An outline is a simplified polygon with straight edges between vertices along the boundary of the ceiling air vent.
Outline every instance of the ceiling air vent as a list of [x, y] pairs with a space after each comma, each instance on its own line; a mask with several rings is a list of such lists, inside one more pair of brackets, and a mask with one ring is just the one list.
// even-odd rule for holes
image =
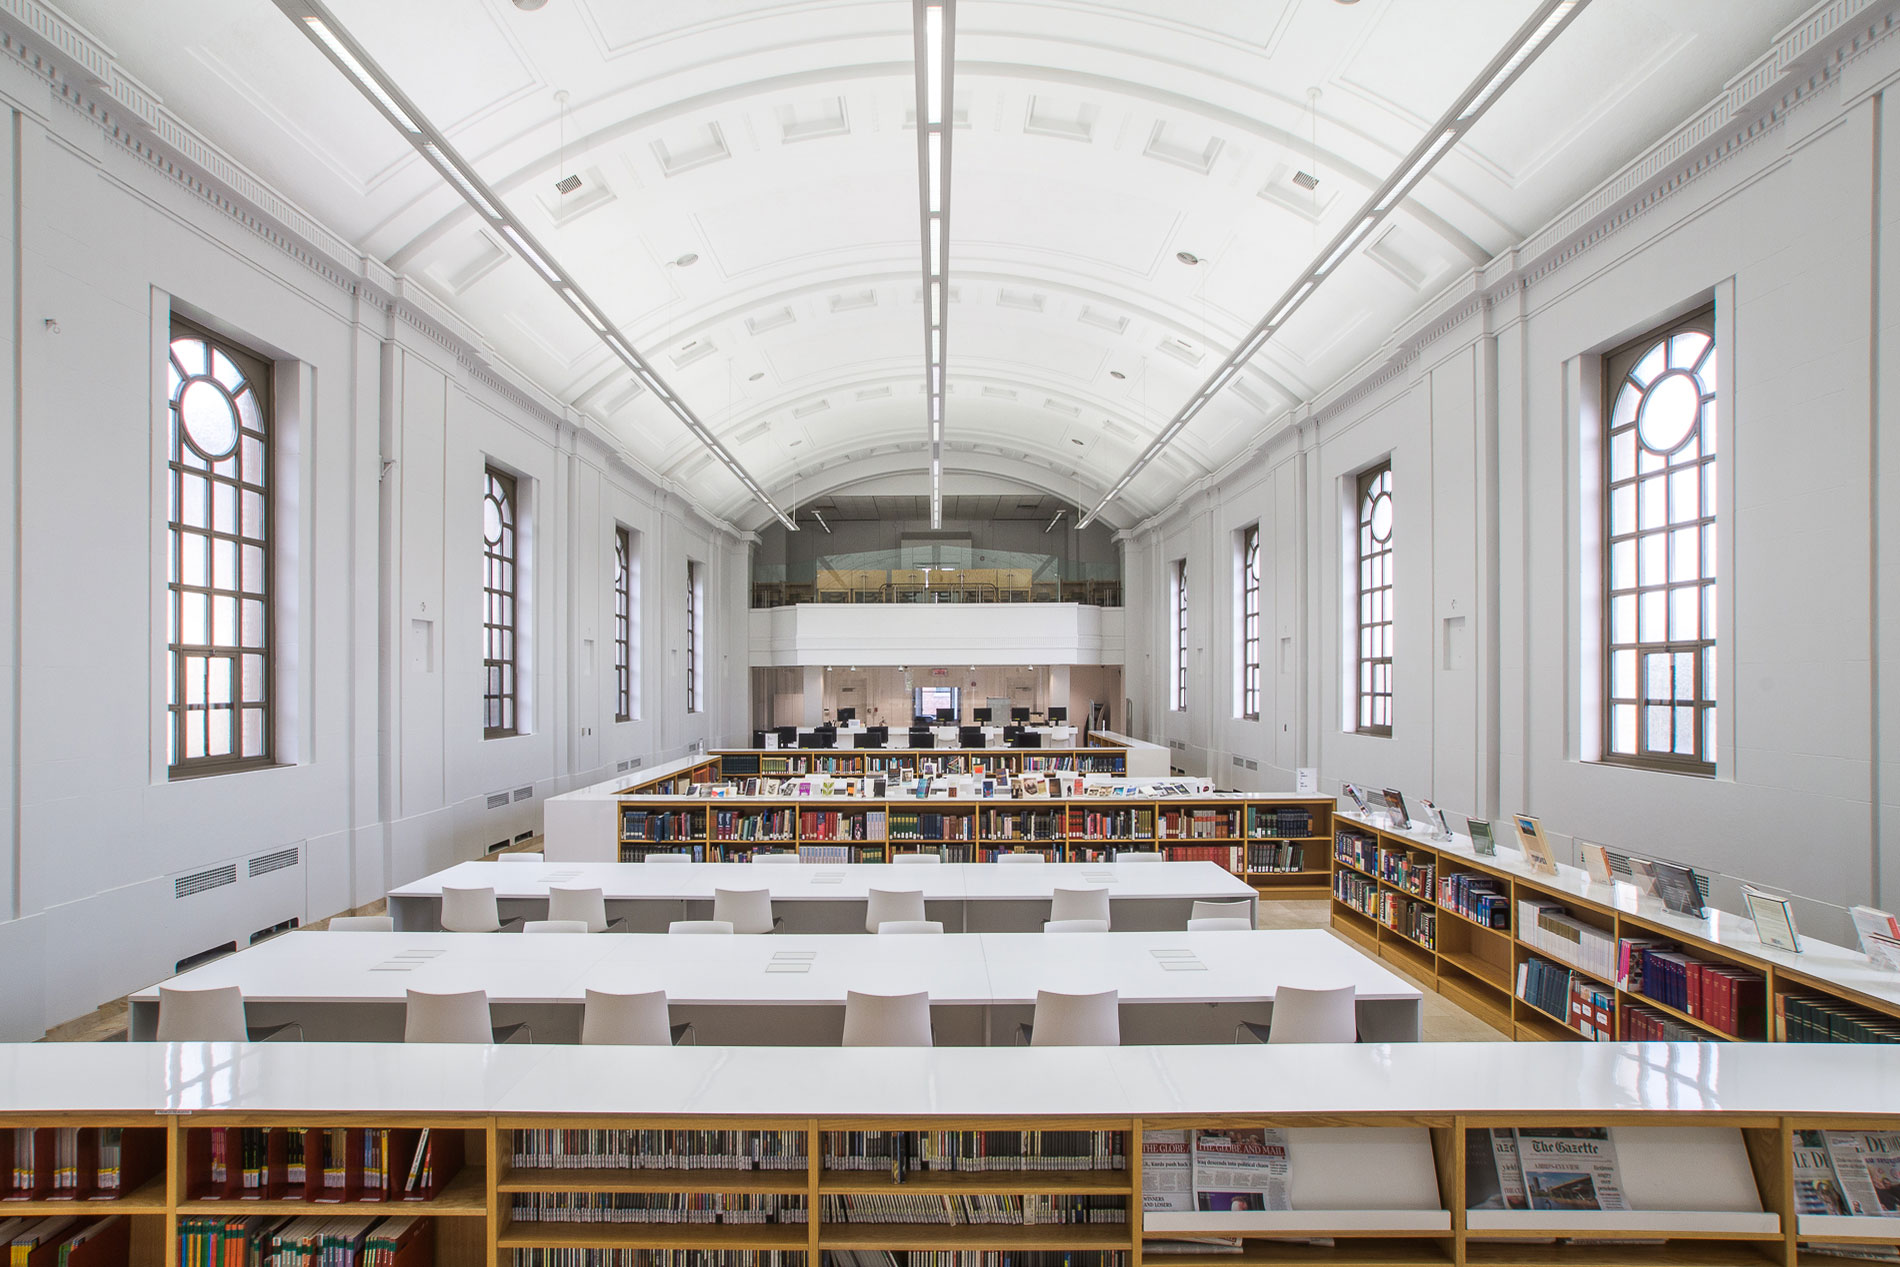
[[582, 183], [581, 178], [577, 175], [570, 174], [557, 181], [556, 188], [560, 194], [565, 196], [578, 190]]
[[1251, 759], [1245, 761], [1245, 769], [1256, 771], [1260, 768], [1257, 760]]
[[636, 769], [642, 766], [644, 759], [636, 757], [630, 760], [628, 764], [628, 769]]
[[296, 846], [251, 858], [248, 864], [248, 875], [253, 878], [278, 870], [296, 866], [299, 858], [299, 851]]
[[1316, 190], [1320, 182], [1318, 177], [1302, 170], [1295, 173], [1292, 179], [1295, 184], [1309, 191]]
[[175, 898], [182, 898], [235, 883], [237, 878], [236, 865], [232, 863], [175, 879]]
[[1244, 763], [1243, 758], [1236, 756], [1231, 757], [1232, 763], [1235, 767], [1244, 767]]
[[533, 794], [533, 788], [531, 785], [515, 789], [513, 793], [513, 798], [516, 802], [532, 798]]
[[631, 763], [628, 761], [620, 761], [616, 767], [616, 772], [626, 772], [630, 767]]
[[486, 809], [493, 810], [505, 807], [510, 804], [510, 795], [505, 792], [488, 795], [486, 799]]

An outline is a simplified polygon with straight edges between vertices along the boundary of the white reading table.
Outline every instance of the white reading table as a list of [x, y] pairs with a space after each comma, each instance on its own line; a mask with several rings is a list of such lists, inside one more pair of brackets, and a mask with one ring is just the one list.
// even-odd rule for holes
[[[847, 990], [881, 993], [930, 992], [940, 1045], [1014, 1044], [1016, 1022], [1031, 1020], [1037, 989], [1079, 992], [1118, 989], [1125, 1043], [1232, 1043], [1238, 1021], [1268, 1021], [1279, 986], [1356, 987], [1360, 1036], [1371, 1043], [1420, 1039], [1422, 992], [1324, 930], [1075, 934], [690, 936], [597, 934], [293, 933], [194, 969], [166, 983], [184, 988], [241, 987], [254, 1026], [296, 1020], [311, 1041], [400, 1041], [407, 990], [486, 990], [496, 1024], [527, 1021], [537, 1042], [577, 1042], [585, 990], [667, 990], [675, 1022], [693, 1021], [700, 1042], [733, 1044], [834, 1045], [839, 1041]], [[156, 986], [131, 996], [130, 1038], [143, 1041], [155, 1037], [159, 994]]]
[[1183, 929], [1195, 900], [1258, 902], [1251, 885], [1212, 862], [899, 865], [890, 863], [816, 864], [689, 863], [679, 864], [546, 862], [533, 864], [466, 862], [391, 890], [388, 902], [397, 930], [438, 931], [442, 887], [494, 887], [503, 916], [545, 919], [549, 886], [601, 888], [611, 917], [626, 917], [630, 932], [663, 932], [670, 921], [711, 918], [715, 889], [769, 889], [784, 932], [863, 932], [866, 896], [870, 888], [921, 890], [929, 919], [944, 921], [948, 932], [1037, 931], [1048, 916], [1054, 888], [1106, 887], [1110, 892], [1112, 927], [1118, 931]]

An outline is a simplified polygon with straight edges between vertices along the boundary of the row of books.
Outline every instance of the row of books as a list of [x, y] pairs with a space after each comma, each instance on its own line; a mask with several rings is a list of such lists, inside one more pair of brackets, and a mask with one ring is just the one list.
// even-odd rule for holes
[[1112, 1195], [1018, 1195], [984, 1194], [961, 1196], [947, 1194], [878, 1193], [823, 1196], [823, 1217], [827, 1223], [977, 1224], [1030, 1226], [1035, 1225], [1124, 1224], [1128, 1221], [1127, 1197]]
[[1625, 989], [1673, 1008], [1727, 1035], [1757, 1041], [1766, 1039], [1766, 982], [1763, 975], [1734, 965], [1707, 961], [1663, 943], [1626, 937], [1619, 948], [1618, 964]]
[[1168, 844], [1162, 850], [1167, 861], [1211, 862], [1234, 874], [1240, 873], [1245, 861], [1243, 847], [1235, 845], [1188, 845]]
[[1508, 931], [1510, 924], [1510, 899], [1504, 882], [1493, 877], [1468, 873], [1456, 872], [1439, 877], [1438, 900], [1440, 905], [1470, 920], [1486, 927]]
[[1343, 830], [1335, 836], [1334, 849], [1335, 858], [1349, 866], [1373, 875], [1380, 874], [1380, 850], [1374, 838]]
[[1531, 956], [1519, 965], [1515, 992], [1518, 998], [1593, 1041], [1612, 1041], [1615, 1036], [1616, 999], [1613, 989], [1563, 965]]
[[1304, 870], [1304, 844], [1280, 842], [1276, 843], [1252, 843], [1247, 848], [1247, 867], [1250, 872], [1299, 872]]
[[[117, 1127], [84, 1128], [80, 1127], [36, 1128], [15, 1128], [0, 1141], [10, 1152], [6, 1187], [0, 1189], [0, 1198], [29, 1199], [112, 1199], [122, 1195], [126, 1184], [124, 1130]], [[150, 1165], [135, 1165], [131, 1183], [142, 1181]]]
[[1775, 997], [1775, 1010], [1783, 1041], [1830, 1043], [1900, 1043], [1900, 1023], [1880, 1014], [1848, 1004], [1801, 995], [1782, 994]]
[[403, 1258], [422, 1267], [432, 1258], [433, 1226], [431, 1220], [411, 1217], [299, 1216], [183, 1217], [178, 1222], [178, 1267], [393, 1267]]
[[515, 1222], [566, 1223], [757, 1224], [805, 1224], [808, 1220], [808, 1207], [803, 1194], [647, 1193], [614, 1192], [610, 1193], [533, 1192], [513, 1195], [510, 1211]]
[[706, 817], [698, 811], [663, 811], [629, 808], [621, 812], [621, 840], [647, 841], [704, 840], [706, 832]]
[[512, 1267], [806, 1267], [807, 1253], [797, 1250], [748, 1251], [742, 1250], [679, 1249], [666, 1250], [534, 1247], [513, 1249]]
[[1376, 882], [1355, 872], [1336, 870], [1333, 876], [1333, 894], [1336, 900], [1371, 918], [1378, 918], [1380, 890]]
[[1607, 981], [1617, 980], [1618, 944], [1615, 935], [1577, 919], [1563, 905], [1534, 899], [1519, 899], [1517, 914], [1519, 939], [1551, 958]]
[[1706, 1034], [1697, 1028], [1649, 1008], [1638, 1005], [1625, 1006], [1623, 1014], [1623, 1039], [1629, 1041], [1698, 1042], [1706, 1041]]
[[797, 823], [794, 811], [788, 808], [758, 811], [713, 810], [713, 837], [722, 841], [736, 841], [759, 840], [782, 841], [794, 839]]
[[678, 1129], [515, 1129], [512, 1140], [511, 1163], [516, 1169], [686, 1169], [803, 1170], [808, 1168], [808, 1135], [802, 1131]]
[[320, 1130], [214, 1127], [193, 1134], [203, 1148], [189, 1147], [188, 1186], [193, 1200], [250, 1199], [331, 1201], [360, 1200], [427, 1199], [461, 1167], [462, 1139], [459, 1132], [437, 1132], [430, 1128], [333, 1128]]
[[1161, 813], [1159, 823], [1159, 836], [1164, 839], [1232, 839], [1240, 835], [1238, 810], [1230, 809], [1197, 808], [1184, 810], [1166, 810]]
[[[987, 1250], [981, 1251], [923, 1250], [903, 1251], [869, 1250], [826, 1250], [823, 1255], [824, 1267], [1130, 1267], [1127, 1251]], [[541, 1267], [519, 1263], [516, 1267]]]
[[1430, 898], [1435, 890], [1436, 856], [1397, 849], [1380, 850], [1378, 875], [1388, 883], [1420, 897]]
[[1427, 949], [1435, 947], [1436, 908], [1428, 901], [1422, 901], [1389, 891], [1381, 891], [1378, 896], [1376, 918], [1385, 926]]
[[1126, 1133], [1117, 1131], [997, 1131], [826, 1131], [823, 1144], [823, 1164], [826, 1169], [849, 1171], [888, 1171], [900, 1179], [913, 1170], [973, 1172], [1064, 1170], [1126, 1170]]
[[[886, 835], [885, 826], [886, 816], [883, 810], [871, 810], [855, 813], [842, 813], [835, 811], [808, 811], [799, 813], [799, 835], [802, 840], [883, 840]], [[893, 814], [891, 826], [896, 827], [897, 820], [907, 816]]]
[[851, 845], [821, 845], [799, 844], [797, 852], [801, 863], [828, 865], [858, 863], [880, 863], [886, 861], [886, 846], [881, 841]]
[[1313, 834], [1312, 812], [1308, 809], [1296, 807], [1268, 807], [1256, 806], [1249, 809], [1248, 836], [1254, 838], [1285, 838], [1289, 837], [1310, 838]]
[[1068, 810], [1067, 833], [1069, 839], [1103, 840], [1152, 839], [1155, 834], [1155, 816], [1153, 811], [1142, 809], [1100, 810], [1076, 808]]
[[131, 1226], [123, 1214], [96, 1219], [78, 1215], [0, 1219], [0, 1246], [7, 1249], [9, 1267], [114, 1267], [127, 1261]]
[[703, 845], [664, 845], [656, 846], [638, 842], [623, 842], [620, 846], [618, 860], [623, 863], [639, 863], [654, 854], [684, 854], [696, 863], [708, 861], [708, 849]]
[[973, 815], [910, 811], [891, 811], [890, 816], [890, 838], [896, 840], [971, 840], [975, 838]]
[[1019, 840], [1052, 841], [1062, 838], [1061, 822], [1058, 811], [1034, 811], [1018, 813], [985, 810], [982, 816], [981, 835], [987, 840]]

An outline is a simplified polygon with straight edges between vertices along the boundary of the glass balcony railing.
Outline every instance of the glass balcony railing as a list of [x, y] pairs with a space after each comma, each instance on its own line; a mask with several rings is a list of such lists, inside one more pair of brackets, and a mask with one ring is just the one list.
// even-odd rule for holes
[[1112, 607], [1123, 603], [1119, 564], [1083, 564], [1055, 556], [1020, 552], [940, 549], [927, 560], [906, 552], [887, 551], [821, 556], [812, 564], [783, 566], [755, 565], [752, 580], [752, 607], [769, 608], [802, 603], [932, 603], [1063, 602]]

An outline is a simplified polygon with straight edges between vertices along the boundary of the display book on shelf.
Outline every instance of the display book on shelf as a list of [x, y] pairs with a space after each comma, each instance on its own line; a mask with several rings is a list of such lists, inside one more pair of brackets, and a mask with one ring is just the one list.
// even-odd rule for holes
[[1393, 829], [1375, 816], [1343, 811], [1335, 816], [1331, 924], [1365, 948], [1399, 965], [1504, 1032], [1520, 1039], [1900, 1042], [1900, 974], [1876, 969], [1861, 953], [1804, 935], [1798, 955], [1760, 942], [1749, 918], [1713, 909], [1702, 919], [1679, 914], [1627, 883], [1595, 883], [1585, 871], [1564, 864], [1555, 875], [1539, 872], [1508, 847], [1486, 856], [1475, 851], [1468, 837], [1437, 838], [1426, 831]]
[[[118, 1248], [64, 1260], [150, 1267], [251, 1267], [269, 1246], [297, 1242], [278, 1262], [326, 1267], [442, 1267], [636, 1261], [583, 1255], [649, 1250], [683, 1253], [682, 1267], [815, 1267], [829, 1254], [1048, 1254], [1069, 1267], [1187, 1264], [1226, 1250], [1248, 1262], [1572, 1264], [1797, 1264], [1822, 1253], [1874, 1253], [1900, 1242], [1900, 1186], [1892, 1182], [1900, 1114], [1770, 1110], [1781, 1093], [1768, 1066], [1743, 1077], [1751, 1090], [1731, 1097], [1704, 1048], [1654, 1045], [1617, 1048], [1561, 1086], [1553, 1062], [1500, 1112], [1467, 1108], [1485, 1095], [1478, 1070], [1417, 1094], [1431, 1108], [1405, 1109], [1393, 1094], [1435, 1067], [1429, 1050], [1352, 1049], [1336, 1087], [1299, 1086], [1320, 1067], [1284, 1049], [1219, 1049], [1213, 1062], [1182, 1048], [1127, 1049], [1124, 1073], [1146, 1066], [1154, 1087], [1223, 1075], [1255, 1090], [1224, 1095], [1249, 1109], [1161, 1113], [1137, 1101], [1100, 1114], [975, 1114], [952, 1092], [957, 1112], [929, 1112], [902, 1095], [871, 1116], [733, 1110], [758, 1096], [704, 1096], [705, 1110], [647, 1115], [581, 1111], [526, 1113], [497, 1103], [399, 1116], [297, 1097], [298, 1109], [267, 1108], [268, 1062], [252, 1062], [243, 1094], [253, 1108], [66, 1114], [54, 1106], [0, 1117], [0, 1130], [67, 1131], [139, 1135], [148, 1167], [138, 1187], [95, 1202], [8, 1187], [0, 1218], [51, 1229], [26, 1267], [59, 1267], [58, 1247], [72, 1231], [96, 1228]], [[423, 1132], [460, 1144], [420, 1187], [408, 1181]], [[829, 1053], [784, 1049], [771, 1064], [791, 1078], [817, 1075]], [[456, 1049], [441, 1058], [447, 1080], [470, 1087], [482, 1049]], [[1402, 1066], [1355, 1112], [1348, 1077], [1377, 1083], [1374, 1061]], [[694, 1083], [713, 1072], [719, 1051], [683, 1054]], [[1043, 1067], [1025, 1050], [1020, 1071], [986, 1064], [987, 1074], [1008, 1079]], [[559, 1061], [517, 1070], [545, 1086], [560, 1076]], [[1651, 1090], [1617, 1089], [1623, 1063]], [[1855, 1061], [1848, 1086], [1888, 1069]], [[976, 1257], [930, 1259], [934, 1267], [983, 1267]], [[1459, 1063], [1480, 1066], [1491, 1047], [1476, 1046]]]
[[1004, 852], [1038, 851], [1057, 861], [1101, 861], [1122, 850], [1159, 851], [1171, 860], [1211, 861], [1265, 889], [1326, 889], [1333, 802], [1323, 797], [1200, 792], [1171, 795], [1050, 795], [1050, 781], [1016, 775], [1015, 784], [1040, 784], [1040, 791], [1021, 795], [971, 795], [971, 776], [957, 778], [948, 792], [935, 780], [926, 796], [899, 795], [887, 780], [883, 796], [857, 794], [868, 779], [815, 775], [798, 779], [793, 793], [745, 795], [750, 778], [716, 800], [697, 797], [622, 797], [618, 806], [620, 860], [637, 861], [654, 852], [686, 852], [697, 861], [744, 861], [760, 850], [796, 851], [809, 862], [888, 861], [896, 853], [929, 852], [957, 862], [990, 861]]
[[712, 781], [756, 775], [832, 774], [836, 775], [912, 777], [927, 764], [948, 772], [963, 773], [979, 765], [1004, 774], [1059, 771], [1119, 776], [1127, 773], [1126, 751], [1118, 747], [1092, 747], [1056, 749], [964, 748], [766, 749], [720, 750], [712, 754], [720, 763]]

